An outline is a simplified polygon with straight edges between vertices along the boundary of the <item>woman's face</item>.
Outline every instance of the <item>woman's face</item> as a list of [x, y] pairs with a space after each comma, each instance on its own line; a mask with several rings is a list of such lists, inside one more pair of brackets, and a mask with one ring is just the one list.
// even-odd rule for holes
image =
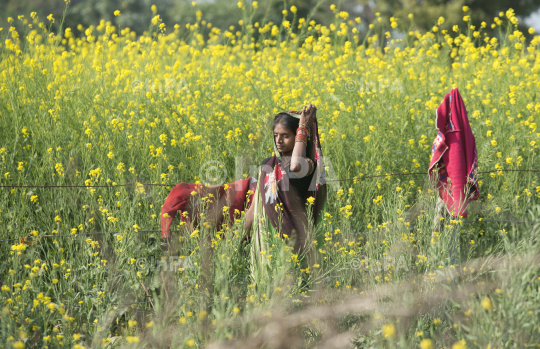
[[295, 142], [295, 136], [293, 132], [282, 124], [278, 123], [274, 128], [273, 133], [274, 131], [274, 137], [277, 149], [282, 155], [287, 156], [291, 156], [294, 148]]

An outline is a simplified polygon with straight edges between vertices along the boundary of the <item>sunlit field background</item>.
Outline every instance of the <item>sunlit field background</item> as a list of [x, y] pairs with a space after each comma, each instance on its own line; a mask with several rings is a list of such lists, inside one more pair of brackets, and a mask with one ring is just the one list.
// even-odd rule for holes
[[[499, 170], [538, 170], [540, 135], [537, 125], [540, 111], [540, 36], [526, 42], [511, 9], [481, 27], [441, 31], [442, 17], [430, 32], [409, 31], [415, 17], [376, 21], [365, 40], [356, 36], [356, 20], [334, 7], [335, 23], [326, 27], [295, 15], [292, 7], [281, 26], [251, 22], [254, 5], [240, 5], [244, 20], [229, 30], [213, 29], [207, 39], [200, 34], [205, 14], [197, 13], [198, 21], [185, 27], [164, 27], [157, 8], [144, 36], [104, 21], [95, 27], [63, 28], [60, 33], [48, 31], [51, 23], [62, 18], [39, 18], [34, 14], [10, 20], [26, 31], [4, 28], [0, 33], [0, 198], [0, 240], [26, 237], [26, 241], [2, 241], [0, 343], [7, 348], [213, 347], [218, 348], [354, 347], [359, 348], [519, 348], [540, 346], [540, 272], [539, 263], [540, 177], [538, 172], [503, 172]], [[270, 236], [263, 269], [252, 271], [248, 247], [242, 247], [243, 215], [220, 236], [201, 225], [197, 235], [175, 220], [173, 237], [176, 244], [167, 254], [161, 251], [158, 231], [161, 207], [172, 186], [114, 186], [129, 183], [170, 184], [206, 181], [205, 163], [217, 160], [223, 167], [221, 184], [256, 174], [249, 168], [272, 154], [271, 121], [277, 112], [300, 108], [310, 102], [316, 105], [323, 154], [327, 159], [328, 179], [352, 179], [329, 182], [327, 213], [315, 232], [325, 244], [312, 243], [313, 258], [294, 255], [289, 239]], [[480, 174], [480, 199], [469, 207], [468, 218], [433, 224], [437, 196], [426, 175], [361, 177], [427, 171], [435, 131], [435, 110], [452, 87], [460, 89], [477, 144], [480, 171], [493, 172]], [[13, 188], [18, 185], [83, 185], [79, 188]], [[498, 38], [485, 35], [482, 27], [500, 28]], [[405, 35], [394, 38], [392, 28], [400, 28]], [[451, 252], [454, 231], [459, 242]]]

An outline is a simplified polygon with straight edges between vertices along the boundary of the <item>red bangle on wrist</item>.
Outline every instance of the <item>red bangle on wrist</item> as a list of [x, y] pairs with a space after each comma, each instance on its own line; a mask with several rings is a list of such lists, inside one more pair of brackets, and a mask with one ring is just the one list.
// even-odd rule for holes
[[307, 137], [308, 136], [309, 138], [309, 132], [307, 128], [303, 126], [299, 126], [301, 127], [298, 127], [297, 131], [297, 135], [298, 135], [300, 131], [304, 131]]
[[295, 140], [296, 142], [301, 141], [305, 143], [307, 146], [307, 136], [302, 134], [297, 134], [295, 138]]

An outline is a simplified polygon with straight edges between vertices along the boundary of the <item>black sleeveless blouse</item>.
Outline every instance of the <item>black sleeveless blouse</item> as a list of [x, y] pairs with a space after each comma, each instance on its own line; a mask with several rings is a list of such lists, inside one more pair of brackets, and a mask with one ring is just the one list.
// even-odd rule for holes
[[[289, 179], [290, 184], [295, 188], [297, 192], [300, 197], [304, 198], [308, 190], [312, 180], [315, 173], [316, 168], [315, 168], [311, 174], [304, 177], [298, 178], [296, 174], [290, 170], [290, 164], [286, 165], [288, 166], [283, 167]], [[261, 162], [261, 166], [265, 165], [272, 157], [268, 157]], [[315, 165], [316, 166], [316, 162]]]

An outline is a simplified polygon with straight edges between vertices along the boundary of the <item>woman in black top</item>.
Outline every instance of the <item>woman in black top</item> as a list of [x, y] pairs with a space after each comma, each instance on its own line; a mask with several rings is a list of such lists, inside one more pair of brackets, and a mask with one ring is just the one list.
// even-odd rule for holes
[[[303, 249], [306, 238], [306, 229], [308, 225], [306, 207], [309, 197], [312, 204], [317, 200], [316, 209], [313, 216], [315, 220], [322, 209], [326, 198], [326, 188], [324, 184], [324, 168], [317, 170], [317, 164], [322, 164], [322, 158], [316, 122], [316, 107], [310, 104], [307, 108], [303, 108], [302, 112], [284, 112], [276, 115], [273, 124], [274, 148], [274, 155], [262, 161], [258, 184], [258, 188], [265, 214], [274, 226], [277, 221], [281, 222], [280, 230], [282, 234], [289, 235], [292, 230], [296, 231], [296, 237], [295, 252]], [[256, 205], [250, 205], [246, 218], [245, 227], [249, 235], [254, 222]]]

